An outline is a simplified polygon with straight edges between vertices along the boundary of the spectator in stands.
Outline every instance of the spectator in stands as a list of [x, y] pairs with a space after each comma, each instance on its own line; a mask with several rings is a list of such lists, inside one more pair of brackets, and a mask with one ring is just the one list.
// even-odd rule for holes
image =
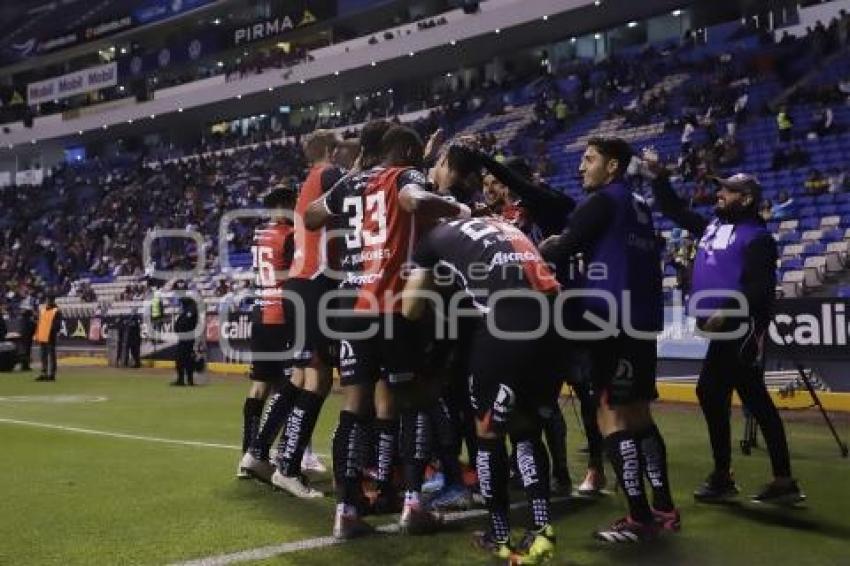
[[777, 220], [783, 220], [792, 217], [796, 214], [796, 205], [794, 199], [790, 197], [787, 190], [780, 190], [777, 201], [772, 207], [771, 216]]
[[227, 295], [230, 291], [227, 281], [224, 279], [220, 279], [219, 283], [214, 292], [216, 297], [223, 297]]
[[834, 124], [834, 115], [832, 109], [825, 105], [821, 104], [813, 113], [812, 122], [812, 128], [809, 133], [809, 136], [813, 134], [818, 137], [824, 137], [832, 132]]
[[846, 179], [846, 175], [837, 168], [831, 168], [828, 173], [828, 192], [833, 193], [837, 193], [842, 192]]
[[681, 143], [681, 148], [682, 154], [686, 154], [690, 153], [693, 147], [693, 137], [696, 131], [697, 122], [695, 116], [690, 115], [685, 118], [683, 128], [682, 134], [680, 139]]
[[786, 143], [792, 140], [793, 122], [789, 114], [786, 106], [781, 106], [776, 118], [777, 128], [778, 130], [779, 140]]
[[809, 172], [809, 176], [805, 182], [805, 189], [807, 194], [812, 195], [820, 195], [826, 193], [829, 188], [829, 184], [827, 180], [818, 169], [813, 169]]
[[555, 116], [558, 126], [561, 131], [565, 130], [567, 126], [568, 114], [568, 107], [566, 103], [563, 98], [559, 98], [555, 106]]
[[747, 92], [743, 91], [735, 101], [733, 108], [734, 120], [736, 124], [741, 124], [745, 121], [749, 96]]

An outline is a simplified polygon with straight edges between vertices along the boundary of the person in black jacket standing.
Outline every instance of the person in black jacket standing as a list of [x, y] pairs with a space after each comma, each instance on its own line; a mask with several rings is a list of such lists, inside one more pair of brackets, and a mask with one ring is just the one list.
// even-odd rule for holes
[[198, 314], [195, 301], [188, 297], [182, 297], [180, 300], [181, 310], [176, 320], [174, 329], [178, 336], [176, 363], [177, 379], [170, 385], [177, 386], [194, 385], [193, 377], [194, 367], [194, 350], [195, 338], [194, 333], [198, 320]]
[[714, 469], [703, 484], [694, 493], [695, 500], [706, 502], [719, 502], [736, 495], [738, 491], [731, 469], [731, 398], [734, 389], [760, 426], [770, 455], [774, 479], [751, 499], [756, 503], [796, 503], [806, 498], [791, 474], [790, 458], [783, 423], [766, 387], [764, 379], [763, 341], [768, 327], [775, 296], [777, 248], [776, 243], [757, 212], [761, 199], [761, 188], [757, 180], [749, 175], [739, 173], [727, 179], [713, 178], [718, 186], [714, 218], [710, 220], [693, 211], [674, 193], [666, 173], [651, 152], [644, 152], [643, 173], [652, 179], [656, 203], [664, 214], [700, 240], [693, 270], [689, 312], [697, 318], [698, 327], [711, 339], [697, 386], [697, 394], [707, 424], [714, 461]]
[[21, 371], [30, 371], [32, 345], [35, 332], [35, 324], [33, 316], [34, 314], [32, 308], [25, 308], [21, 311], [20, 318], [20, 349]]

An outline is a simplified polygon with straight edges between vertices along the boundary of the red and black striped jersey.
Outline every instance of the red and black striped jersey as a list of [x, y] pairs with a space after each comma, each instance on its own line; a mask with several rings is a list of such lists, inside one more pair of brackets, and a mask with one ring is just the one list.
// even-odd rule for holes
[[324, 228], [314, 231], [310, 231], [305, 228], [303, 219], [309, 205], [332, 188], [343, 175], [342, 170], [335, 166], [329, 165], [320, 165], [312, 168], [301, 187], [294, 210], [295, 229], [294, 234], [295, 250], [289, 275], [294, 278], [307, 279], [312, 279], [326, 271], [328, 262], [328, 245], [326, 232]]
[[415, 234], [415, 222], [412, 214], [401, 208], [398, 193], [407, 185], [427, 186], [427, 180], [421, 172], [405, 167], [375, 168], [343, 178], [328, 194], [324, 202], [329, 212], [340, 217], [345, 234], [340, 255], [341, 268], [347, 274], [341, 286], [346, 289], [359, 289], [354, 310], [398, 313], [401, 309], [400, 293], [404, 286], [401, 269], [407, 264], [413, 249]]
[[487, 310], [487, 297], [499, 291], [525, 290], [545, 294], [556, 294], [560, 289], [554, 274], [529, 238], [516, 227], [504, 220], [493, 217], [481, 217], [440, 223], [423, 236], [417, 245], [412, 260], [413, 264], [421, 268], [434, 269], [436, 278], [450, 278], [452, 283], [469, 293], [477, 307], [483, 310]]
[[255, 283], [258, 298], [255, 302], [255, 321], [262, 324], [284, 324], [285, 320], [283, 311], [282, 290], [283, 284], [287, 277], [293, 257], [294, 245], [294, 229], [287, 221], [273, 221], [255, 230], [252, 250], [253, 267], [256, 279]]

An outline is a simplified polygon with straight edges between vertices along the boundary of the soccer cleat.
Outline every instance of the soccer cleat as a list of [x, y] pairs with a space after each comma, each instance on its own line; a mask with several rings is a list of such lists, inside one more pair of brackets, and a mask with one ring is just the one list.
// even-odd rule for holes
[[652, 510], [654, 520], [657, 526], [663, 531], [678, 532], [681, 528], [681, 518], [679, 510], [675, 509], [667, 512], [658, 510], [654, 508]]
[[551, 481], [551, 492], [555, 495], [567, 496], [567, 497], [571, 496], [573, 487], [572, 481], [569, 474], [556, 474]]
[[373, 533], [376, 529], [366, 522], [358, 514], [345, 514], [338, 510], [335, 515], [333, 530], [333, 535], [335, 539], [346, 540]]
[[739, 494], [739, 491], [731, 473], [725, 474], [719, 474], [714, 472], [708, 476], [703, 485], [696, 489], [693, 494], [695, 500], [699, 502], [710, 503], [716, 503], [723, 502]]
[[285, 476], [276, 469], [271, 477], [271, 483], [274, 487], [284, 491], [295, 497], [307, 499], [314, 498], [322, 498], [325, 494], [309, 486], [306, 477], [302, 476]]
[[472, 543], [474, 547], [489, 554], [495, 559], [509, 561], [514, 554], [514, 551], [510, 544], [510, 540], [496, 540], [490, 531], [477, 531], [473, 533]]
[[251, 476], [247, 469], [243, 468], [242, 463], [243, 458], [244, 460], [244, 453], [243, 456], [240, 460], [237, 466], [237, 470], [235, 476], [238, 479], [251, 479]]
[[263, 460], [254, 456], [249, 450], [243, 456], [239, 463], [239, 469], [245, 471], [249, 476], [265, 483], [269, 483], [275, 471], [275, 467], [267, 460]]
[[755, 503], [759, 503], [781, 505], [793, 505], [805, 501], [806, 496], [800, 489], [795, 479], [788, 483], [780, 484], [775, 481], [766, 485], [756, 494], [751, 497], [751, 501]]
[[602, 490], [605, 488], [607, 481], [604, 472], [592, 468], [588, 469], [585, 477], [576, 492], [581, 496], [586, 497], [593, 497], [601, 495]]
[[424, 509], [419, 505], [405, 505], [402, 511], [399, 522], [399, 529], [402, 534], [411, 535], [428, 534], [437, 531], [443, 524], [443, 519], [442, 515], [433, 511]]
[[327, 467], [323, 464], [315, 453], [308, 447], [304, 452], [301, 462], [301, 471], [304, 472], [327, 473]]
[[434, 493], [442, 491], [445, 487], [445, 475], [441, 472], [436, 472], [426, 481], [422, 485], [422, 493]]
[[525, 565], [532, 565], [543, 564], [549, 561], [554, 557], [556, 540], [554, 529], [551, 525], [546, 525], [536, 530], [531, 530], [527, 531], [510, 560], [510, 564]]
[[428, 508], [433, 510], [444, 511], [449, 511], [468, 510], [472, 505], [472, 495], [469, 489], [462, 485], [454, 485], [445, 487], [434, 495], [428, 502]]
[[610, 527], [598, 530], [594, 534], [594, 538], [607, 543], [618, 544], [626, 543], [629, 544], [650, 541], [656, 538], [660, 529], [654, 522], [645, 524], [635, 521], [628, 516], [615, 521]]

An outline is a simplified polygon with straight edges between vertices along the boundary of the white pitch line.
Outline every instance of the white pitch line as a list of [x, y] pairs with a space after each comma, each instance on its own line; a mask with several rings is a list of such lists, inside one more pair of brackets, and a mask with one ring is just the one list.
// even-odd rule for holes
[[196, 441], [164, 438], [106, 431], [37, 422], [4, 418], [0, 418], [0, 423], [35, 427], [98, 436], [143, 441], [166, 444], [201, 447], [226, 449], [231, 450], [240, 450], [241, 446]]
[[[331, 536], [326, 536], [255, 548], [228, 554], [217, 555], [183, 562], [174, 563], [170, 566], [224, 566], [244, 562], [262, 560], [291, 553], [343, 544], [350, 541], [337, 539]], [[462, 521], [487, 515], [485, 508], [465, 511], [448, 513], [444, 515], [444, 522], [449, 523]], [[388, 534], [398, 533], [400, 527], [395, 523], [390, 523], [375, 528], [379, 533]], [[527, 502], [518, 502], [511, 505], [511, 509], [527, 507]], [[566, 496], [551, 499], [551, 503], [558, 503], [569, 500]]]
[[[27, 426], [98, 436], [143, 441], [155, 443], [188, 446], [234, 450], [241, 450], [241, 446], [197, 441], [165, 438], [97, 430], [84, 428], [29, 421], [4, 418], [0, 418], [0, 424], [9, 424]], [[313, 452], [317, 457], [324, 458], [330, 457], [326, 454]], [[272, 449], [272, 457], [274, 454], [274, 449]]]

